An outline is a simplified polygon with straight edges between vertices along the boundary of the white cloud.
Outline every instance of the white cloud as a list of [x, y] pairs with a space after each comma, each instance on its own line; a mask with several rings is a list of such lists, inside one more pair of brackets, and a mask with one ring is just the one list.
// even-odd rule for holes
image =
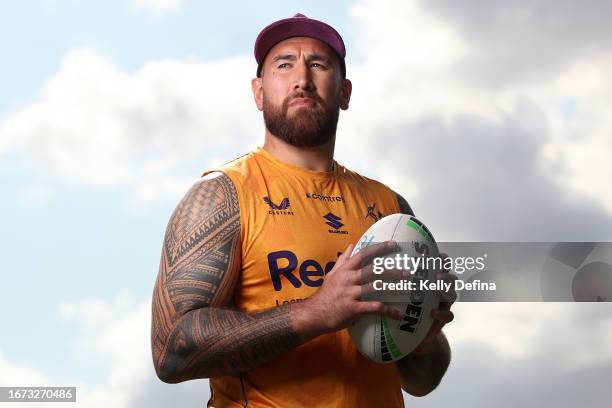
[[164, 15], [179, 12], [183, 8], [185, 1], [183, 0], [132, 0], [133, 7], [138, 10], [143, 11], [156, 18], [158, 18]]
[[[32, 367], [27, 363], [21, 363], [15, 362], [9, 359], [6, 352], [0, 352], [0, 386], [13, 386], [36, 385], [53, 385], [54, 383], [40, 371]], [[59, 387], [62, 384], [58, 384]]]
[[93, 50], [75, 50], [68, 53], [58, 73], [47, 82], [36, 100], [0, 123], [0, 153], [19, 151], [44, 173], [59, 180], [102, 187], [126, 186], [136, 192], [133, 203], [148, 204], [169, 193], [177, 200], [182, 194], [176, 195], [179, 190], [185, 191], [204, 169], [223, 162], [213, 160], [218, 157], [230, 158], [239, 156], [238, 146], [254, 146], [263, 131], [252, 124], [260, 122], [250, 92], [251, 62], [245, 55], [220, 61], [160, 61], [147, 63], [133, 75], [124, 72]]
[[[0, 352], [0, 386], [5, 387], [60, 387], [75, 386], [74, 382], [67, 384], [61, 380], [50, 377], [43, 372], [31, 366], [29, 363], [17, 362], [9, 358], [9, 354]], [[41, 406], [41, 403], [31, 402], [19, 402], [19, 407], [30, 408], [36, 408]], [[53, 406], [59, 408], [66, 408], [75, 407], [75, 403], [53, 403]], [[77, 387], [77, 402], [80, 398], [79, 392], [81, 387]]]
[[532, 356], [534, 349], [534, 342], [543, 332], [547, 328], [546, 321], [549, 325], [565, 306], [554, 303], [543, 304], [536, 303], [458, 303], [453, 306], [457, 318], [445, 330], [453, 347], [461, 348], [467, 346], [480, 347], [495, 352], [498, 358], [505, 359], [517, 358], [526, 359]]
[[130, 198], [129, 203], [132, 210], [137, 212], [151, 203], [162, 201], [170, 197], [176, 197], [177, 199], [183, 196], [192, 184], [199, 174], [189, 178], [182, 179], [164, 174], [165, 175], [154, 174], [153, 177], [145, 178], [139, 184]]
[[[91, 299], [59, 304], [59, 313], [61, 318], [78, 326], [80, 335], [73, 340], [73, 360], [83, 361], [92, 369], [101, 370], [103, 365], [111, 367], [103, 376], [103, 382], [89, 383], [82, 380], [77, 371], [67, 378], [54, 378], [27, 363], [17, 362], [8, 358], [8, 353], [0, 353], [0, 386], [77, 386], [77, 403], [55, 404], [60, 408], [78, 407], [87, 408], [105, 408], [111, 406], [116, 408], [165, 407], [171, 402], [176, 406], [202, 406], [210, 397], [208, 380], [196, 380], [174, 385], [164, 384], [156, 377], [152, 362], [150, 343], [150, 321], [151, 306], [150, 302], [136, 303], [124, 292], [111, 301]], [[35, 403], [24, 403], [24, 407], [36, 407], [40, 405]]]
[[609, 304], [595, 303], [459, 303], [452, 306], [457, 318], [444, 329], [451, 345], [453, 355], [451, 364], [439, 388], [425, 398], [413, 398], [405, 395], [406, 406], [425, 407], [436, 407], [452, 404], [459, 406], [483, 407], [496, 406], [507, 408], [516, 406], [533, 407], [550, 406], [568, 408], [577, 406], [594, 408], [605, 404], [610, 394], [606, 373], [612, 369], [612, 322]]
[[[602, 220], [596, 227], [603, 234], [607, 218], [588, 198], [612, 211], [612, 191], [609, 186], [612, 116], [612, 64], [609, 45], [602, 41], [596, 56], [575, 51], [582, 47], [572, 47], [560, 63], [547, 64], [542, 71], [531, 55], [511, 41], [477, 42], [470, 31], [444, 13], [425, 7], [426, 2], [359, 1], [352, 13], [360, 37], [350, 47], [363, 47], [364, 64], [347, 67], [355, 87], [350, 110], [341, 115], [337, 152], [340, 160], [397, 188], [409, 201], [422, 200], [416, 214], [428, 210], [434, 232], [462, 231], [467, 234], [501, 229], [486, 222], [487, 212], [519, 210], [550, 225], [577, 210], [563, 201], [570, 195], [593, 216], [587, 221]], [[151, 61], [134, 73], [127, 73], [93, 50], [74, 50], [67, 54], [59, 71], [47, 83], [35, 100], [0, 123], [0, 153], [19, 152], [39, 166], [39, 170], [61, 181], [107, 187], [126, 187], [135, 192], [129, 199], [136, 207], [170, 196], [176, 200], [205, 167], [227, 161], [262, 140], [263, 129], [259, 112], [254, 109], [249, 84], [254, 62], [247, 55], [218, 61]], [[449, 373], [462, 387], [441, 394], [447, 403], [470, 387], [470, 378], [487, 376], [488, 385], [501, 396], [508, 379], [518, 388], [534, 384], [546, 385], [542, 367], [581, 373], [580, 377], [598, 385], [597, 367], [612, 360], [610, 341], [612, 330], [607, 305], [549, 304], [456, 304], [457, 318], [447, 329], [458, 362]], [[85, 358], [106, 359], [112, 368], [102, 384], [82, 384], [80, 406], [148, 406], [168, 395], [205, 401], [206, 381], [167, 387], [154, 378], [149, 343], [150, 305], [121, 297], [112, 302], [93, 300], [63, 304], [61, 314], [84, 328], [74, 347]], [[476, 169], [464, 160], [478, 160], [483, 154], [489, 167], [468, 174], [472, 183], [483, 183], [476, 195], [433, 201], [436, 188]], [[454, 215], [453, 210], [469, 211], [474, 201], [482, 201], [492, 179], [507, 183], [510, 174], [522, 174], [511, 187], [491, 189], [507, 204], [503, 206], [479, 206], [472, 223]], [[6, 360], [0, 357], [0, 371], [36, 381], [48, 381], [44, 374], [26, 365]], [[435, 154], [446, 157], [467, 146], [469, 150], [451, 169], [442, 167]], [[500, 38], [492, 25], [478, 26], [480, 38]], [[539, 212], [531, 211], [539, 191], [548, 194]], [[423, 155], [420, 173], [404, 163], [415, 162], [414, 155]], [[509, 55], [515, 59], [521, 73], [504, 68]], [[475, 75], [467, 75], [465, 61], [472, 61]], [[558, 384], [571, 385], [570, 379], [557, 376]], [[505, 3], [496, 5], [500, 17]], [[601, 40], [593, 34], [585, 42]], [[532, 194], [515, 198], [515, 192]], [[558, 43], [556, 36], [542, 37]]]
[[[113, 406], [119, 408], [146, 406], [140, 402], [147, 401], [146, 407], [162, 406], [164, 399], [172, 399], [177, 406], [202, 405], [209, 397], [207, 380], [198, 380], [171, 386], [164, 384], [156, 377], [152, 362], [150, 340], [151, 303], [135, 303], [128, 294], [119, 294], [112, 302], [95, 299], [67, 302], [60, 305], [60, 313], [63, 318], [76, 324], [81, 328], [81, 336], [75, 340], [75, 352], [79, 353], [81, 360], [97, 362], [103, 361], [111, 367], [103, 382], [95, 384], [85, 384], [79, 387], [79, 407], [92, 408]], [[147, 400], [151, 395], [155, 395], [157, 402]]]
[[[224, 60], [203, 62], [194, 60], [149, 62], [133, 74], [125, 72], [93, 50], [80, 49], [68, 52], [60, 69], [46, 84], [35, 101], [0, 122], [0, 152], [20, 151], [46, 172], [62, 180], [104, 186], [126, 186], [135, 193], [130, 199], [132, 206], [143, 206], [169, 196], [175, 201], [204, 168], [230, 160], [261, 141], [263, 132], [260, 114], [254, 107], [249, 85], [252, 74], [253, 59], [246, 55]], [[514, 43], [475, 41], [466, 24], [457, 22], [452, 13], [419, 1], [387, 2], [361, 1], [352, 8], [352, 15], [360, 30], [352, 48], [361, 47], [364, 64], [349, 67], [349, 76], [355, 82], [351, 110], [342, 114], [337, 151], [340, 158], [350, 165], [369, 162], [369, 144], [384, 145], [389, 139], [379, 131], [381, 124], [402, 129], [426, 117], [434, 117], [446, 126], [460, 115], [471, 115], [487, 121], [501, 123], [509, 116], [518, 117], [524, 105], [532, 105], [542, 112], [549, 137], [541, 148], [542, 162], [562, 188], [599, 201], [612, 213], [612, 192], [607, 186], [610, 169], [606, 153], [610, 151], [611, 105], [610, 50], [601, 45], [597, 59], [586, 59], [578, 46], [564, 56], [564, 63], [547, 68], [547, 74], [534, 83], [529, 74], [497, 87], [467, 77], [457, 66], [477, 54], [498, 58], [515, 52], [518, 60], [530, 58]], [[397, 174], [391, 162], [369, 163], [367, 171], [413, 197], [422, 191], [421, 183], [409, 174]], [[406, 146], [418, 135], [406, 134]], [[481, 61], [474, 65], [486, 70]], [[488, 52], [493, 45], [498, 53]]]
[[[492, 25], [457, 23], [451, 13], [463, 13], [461, 18], [469, 19], [470, 13], [449, 3], [445, 7], [432, 7], [430, 2], [409, 1], [403, 2], [366, 0], [355, 5], [352, 14], [360, 28], [355, 46], [362, 47], [363, 64], [348, 67], [348, 74], [354, 84], [351, 108], [344, 116], [339, 127], [338, 154], [359, 166], [409, 194], [409, 198], [417, 197], [427, 179], [417, 179], [415, 175], [397, 171], [397, 164], [386, 160], [372, 161], [369, 152], [372, 145], [410, 154], [425, 153], [411, 151], [412, 141], [423, 136], [406, 131], [425, 119], [438, 122], [442, 128], [452, 127], [457, 118], [465, 117], [503, 127], [510, 116], [519, 127], [531, 128], [533, 116], [520, 118], [526, 111], [539, 112], [539, 152], [539, 164], [566, 194], [574, 193], [576, 197], [587, 197], [598, 202], [612, 215], [612, 191], [607, 187], [612, 169], [607, 158], [612, 146], [608, 136], [612, 127], [610, 111], [612, 104], [612, 78], [609, 74], [612, 60], [612, 48], [608, 42], [589, 36], [602, 30], [588, 29], [580, 33], [580, 43], [597, 45], [598, 54], [584, 53], [582, 46], [570, 47], [564, 55], [562, 64], [548, 64], [544, 74], [540, 73], [530, 49], [524, 49], [507, 33], [500, 37], [506, 41], [475, 41], [470, 26], [483, 38], [501, 36]], [[471, 77], [459, 67], [469, 62], [474, 71], [496, 68], [502, 78], [505, 74], [503, 60], [509, 54], [520, 65], [524, 60], [530, 71], [494, 86], [483, 75]], [[535, 20], [526, 19], [534, 23], [520, 30], [528, 30], [538, 37], [539, 47], [546, 47], [545, 41], [558, 41], [554, 35], [539, 35], [538, 30], [549, 30]], [[512, 15], [516, 7], [505, 3], [496, 5], [495, 14], [502, 22], [505, 10]], [[388, 129], [404, 131], [404, 141], [388, 138]], [[588, 14], [595, 24], [602, 23], [597, 12]], [[572, 19], [556, 10], [555, 21]], [[562, 23], [555, 23], [555, 34]], [[432, 156], [431, 166], [438, 165]], [[436, 152], [433, 146], [427, 153]], [[474, 55], [483, 57], [475, 60]]]
[[453, 346], [459, 349], [469, 348], [482, 349], [495, 354], [495, 358], [501, 360], [534, 360], [546, 355], [564, 355], [554, 364], [567, 369], [576, 369], [595, 365], [605, 361], [612, 362], [612, 320], [601, 313], [609, 309], [609, 305], [601, 304], [575, 303], [532, 303], [528, 302], [504, 303], [463, 303], [453, 305], [457, 317], [445, 330]]

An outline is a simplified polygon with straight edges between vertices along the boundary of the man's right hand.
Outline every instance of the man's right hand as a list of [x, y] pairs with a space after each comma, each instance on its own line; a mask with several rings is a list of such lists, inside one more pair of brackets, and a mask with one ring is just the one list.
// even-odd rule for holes
[[351, 257], [354, 245], [350, 244], [341, 255], [331, 271], [327, 274], [321, 287], [313, 296], [304, 301], [292, 304], [291, 312], [294, 329], [304, 342], [322, 334], [336, 331], [345, 328], [358, 316], [364, 314], [381, 314], [394, 319], [400, 319], [404, 316], [400, 311], [379, 301], [361, 301], [362, 293], [371, 283], [364, 279], [363, 268], [371, 264], [373, 259], [398, 250], [397, 242], [387, 241], [366, 247]]

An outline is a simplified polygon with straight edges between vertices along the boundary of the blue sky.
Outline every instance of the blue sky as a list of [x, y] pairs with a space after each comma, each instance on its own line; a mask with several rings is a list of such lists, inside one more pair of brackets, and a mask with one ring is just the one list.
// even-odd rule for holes
[[[467, 11], [451, 2], [388, 1], [322, 2], [215, 2], [168, 0], [90, 2], [41, 0], [15, 2], [0, 6], [0, 182], [3, 188], [0, 210], [2, 269], [0, 359], [0, 385], [50, 380], [82, 386], [81, 406], [142, 406], [148, 400], [131, 389], [188, 403], [206, 397], [206, 382], [166, 387], [154, 378], [148, 354], [148, 312], [165, 227], [174, 206], [202, 170], [236, 157], [258, 143], [263, 134], [262, 121], [250, 98], [248, 82], [256, 68], [251, 49], [258, 31], [270, 22], [300, 12], [332, 24], [342, 34], [348, 49], [347, 67], [355, 88], [351, 109], [341, 114], [337, 155], [342, 164], [385, 182], [404, 195], [439, 240], [612, 240], [612, 197], [609, 187], [612, 118], [609, 114], [612, 60], [609, 28], [598, 17], [610, 10], [605, 2], [594, 2], [572, 33], [565, 29], [578, 11], [573, 3], [555, 9], [545, 25], [537, 19], [549, 11], [544, 4], [523, 5], [525, 13], [504, 2], [468, 3]], [[456, 400], [467, 377], [487, 375], [487, 386], [499, 393], [511, 370], [534, 362], [594, 379], [584, 392], [603, 396], [598, 370], [612, 366], [612, 348], [600, 339], [612, 339], [612, 326], [604, 305], [559, 305], [512, 305], [484, 310], [475, 305], [458, 305], [457, 321], [447, 331], [458, 357], [448, 376], [448, 384], [429, 399], [410, 400], [414, 406], [434, 406]], [[572, 344], [585, 344], [590, 353], [561, 360], [542, 351], [541, 343], [564, 355]], [[585, 331], [562, 337], [559, 316], [566, 322], [585, 325]], [[527, 372], [521, 387], [541, 381], [545, 372]], [[557, 43], [570, 44], [545, 61], [538, 59]], [[494, 365], [470, 363], [476, 348]], [[556, 376], [547, 385], [567, 387], [568, 377]], [[176, 10], [155, 11], [154, 4], [176, 6]], [[491, 395], [469, 403], [486, 407]], [[496, 28], [478, 22], [483, 19], [500, 22]], [[560, 396], [555, 406], [566, 406]]]
[[348, 23], [348, 2], [300, 1], [268, 1], [265, 8], [254, 2], [241, 2], [238, 10], [233, 6], [222, 7], [218, 4], [212, 5], [208, 2], [187, 2], [180, 13], [171, 13], [158, 17], [138, 9], [130, 1], [82, 2], [71, 0], [26, 0], [2, 8], [0, 19], [1, 30], [0, 46], [3, 51], [5, 62], [0, 65], [2, 96], [0, 100], [0, 111], [5, 114], [9, 110], [26, 102], [33, 97], [50, 74], [57, 70], [67, 50], [82, 47], [93, 47], [129, 72], [139, 68], [147, 60], [195, 58], [206, 60], [226, 57], [239, 53], [251, 53], [254, 40], [260, 29], [270, 21], [290, 16], [298, 12], [314, 16], [324, 10], [328, 21], [342, 31], [347, 41], [351, 38], [351, 27]]

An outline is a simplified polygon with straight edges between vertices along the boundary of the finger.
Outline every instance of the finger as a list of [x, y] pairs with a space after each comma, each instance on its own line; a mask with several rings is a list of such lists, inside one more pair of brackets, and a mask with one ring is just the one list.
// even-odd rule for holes
[[337, 263], [344, 263], [351, 256], [352, 252], [354, 249], [354, 244], [349, 244], [344, 252], [342, 252], [340, 256], [338, 258]]
[[454, 314], [448, 310], [450, 307], [450, 305], [446, 303], [441, 303], [438, 309], [434, 309], [430, 312], [430, 316], [434, 319], [426, 338], [432, 338], [436, 336], [442, 329], [446, 324], [454, 320]]
[[379, 291], [375, 289], [373, 281], [360, 286], [360, 292], [361, 300], [368, 301], [372, 301], [380, 299], [378, 291], [379, 293]]
[[346, 289], [346, 293], [349, 298], [350, 296], [350, 298], [358, 301], [363, 299], [363, 292], [361, 287], [359, 286], [354, 286]]
[[441, 331], [445, 324], [445, 323], [442, 322], [437, 320], [434, 320], [426, 338], [433, 338]]
[[400, 320], [403, 318], [403, 313], [397, 309], [389, 305], [376, 301], [369, 301], [365, 302], [360, 302], [356, 310], [358, 315], [365, 314], [380, 314], [389, 317], [393, 319]]
[[394, 270], [386, 272], [382, 275], [374, 275], [374, 277], [364, 277], [365, 273], [361, 273], [361, 278], [359, 283], [361, 290], [361, 299], [365, 301], [381, 301], [389, 303], [405, 303], [410, 296], [410, 288], [402, 286], [403, 276], [402, 271], [398, 270]]
[[344, 252], [340, 253], [340, 254], [333, 268], [329, 273], [330, 274], [332, 273], [345, 263], [349, 258], [354, 248], [354, 244], [349, 244]]
[[396, 242], [392, 241], [385, 241], [371, 245], [370, 245], [362, 249], [356, 254], [351, 257], [347, 262], [347, 266], [352, 269], [356, 269], [369, 264], [373, 258], [387, 254], [400, 249]]
[[452, 273], [450, 273], [446, 271], [436, 271], [435, 274], [435, 278], [445, 280], [445, 281], [453, 283], [454, 286], [454, 280], [458, 280], [458, 276]]
[[452, 304], [457, 300], [457, 295], [456, 290], [452, 289], [448, 291], [440, 291], [439, 295], [438, 295], [441, 302]]
[[406, 278], [406, 271], [399, 269], [394, 268], [386, 269], [380, 273], [375, 273], [373, 264], [369, 264], [359, 270], [358, 280], [355, 281], [355, 283], [360, 284], [366, 284], [372, 282], [376, 280], [382, 280], [386, 282], [396, 282], [402, 279]]
[[405, 293], [395, 293], [398, 292], [403, 292], [401, 291], [394, 291], [390, 290], [383, 286], [382, 287], [383, 283], [375, 281], [372, 281], [359, 286], [361, 293], [361, 299], [365, 301], [392, 301], [400, 303], [406, 299]]
[[445, 310], [435, 309], [431, 311], [431, 314], [432, 318], [441, 323], [446, 324], [454, 320], [454, 313], [449, 310]]

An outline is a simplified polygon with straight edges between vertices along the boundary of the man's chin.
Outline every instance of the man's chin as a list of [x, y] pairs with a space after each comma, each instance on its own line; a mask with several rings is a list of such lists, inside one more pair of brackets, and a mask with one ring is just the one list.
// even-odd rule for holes
[[287, 117], [291, 117], [295, 118], [300, 117], [312, 117], [316, 115], [316, 108], [312, 106], [298, 105], [294, 106], [290, 106], [287, 112]]
[[317, 126], [318, 122], [311, 111], [301, 109], [287, 115], [287, 118], [294, 128], [313, 128]]

